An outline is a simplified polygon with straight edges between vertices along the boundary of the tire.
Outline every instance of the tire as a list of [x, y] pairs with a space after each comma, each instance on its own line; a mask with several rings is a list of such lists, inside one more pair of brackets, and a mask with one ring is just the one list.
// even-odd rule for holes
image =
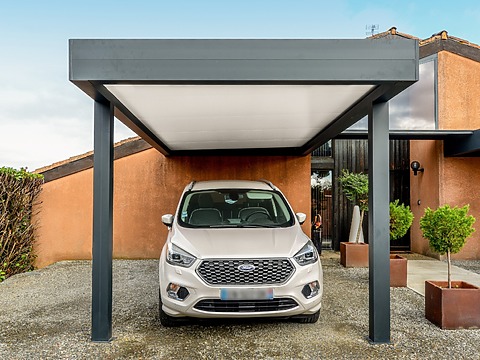
[[319, 310], [313, 314], [303, 315], [297, 316], [299, 317], [294, 317], [295, 320], [300, 323], [312, 323], [312, 324], [317, 322], [319, 318], [320, 314], [320, 310]]
[[178, 325], [179, 321], [175, 318], [169, 315], [163, 311], [160, 290], [159, 288], [159, 319], [162, 326], [167, 327], [173, 327]]

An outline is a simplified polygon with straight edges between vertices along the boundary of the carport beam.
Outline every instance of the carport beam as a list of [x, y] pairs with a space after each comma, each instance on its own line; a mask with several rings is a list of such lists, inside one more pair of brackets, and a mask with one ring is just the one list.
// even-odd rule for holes
[[374, 104], [368, 118], [368, 127], [369, 187], [369, 276], [369, 338], [374, 343], [390, 343], [390, 276], [389, 253], [390, 249], [389, 230], [389, 107], [387, 102]]
[[112, 334], [112, 255], [113, 233], [113, 107], [106, 99], [95, 100], [94, 107], [94, 171], [93, 176], [94, 180], [93, 209], [92, 286], [92, 341], [107, 342], [111, 340]]

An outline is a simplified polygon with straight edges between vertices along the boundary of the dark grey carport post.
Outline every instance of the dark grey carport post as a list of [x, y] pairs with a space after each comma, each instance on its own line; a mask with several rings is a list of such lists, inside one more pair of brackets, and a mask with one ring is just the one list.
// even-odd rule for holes
[[93, 224], [92, 271], [92, 333], [91, 337], [93, 341], [106, 342], [110, 341], [112, 336], [112, 255], [113, 233], [113, 107], [107, 99], [96, 99], [94, 103], [94, 176]]
[[390, 279], [389, 256], [390, 247], [389, 240], [389, 107], [387, 102], [373, 104], [373, 110], [369, 113], [368, 124], [369, 188], [369, 281], [369, 339], [376, 343], [390, 343]]

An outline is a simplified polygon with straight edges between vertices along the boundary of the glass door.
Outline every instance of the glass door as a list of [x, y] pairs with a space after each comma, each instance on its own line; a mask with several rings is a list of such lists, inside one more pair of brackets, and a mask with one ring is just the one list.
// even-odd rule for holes
[[311, 232], [311, 236], [312, 240], [319, 251], [322, 249], [332, 249], [333, 208], [332, 195], [332, 170], [313, 170], [311, 174], [311, 217], [312, 221]]

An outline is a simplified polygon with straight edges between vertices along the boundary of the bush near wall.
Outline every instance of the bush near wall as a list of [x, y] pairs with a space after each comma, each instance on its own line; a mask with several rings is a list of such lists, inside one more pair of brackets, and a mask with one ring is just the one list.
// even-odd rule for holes
[[35, 199], [41, 190], [43, 179], [42, 175], [29, 173], [25, 169], [17, 170], [3, 166], [0, 170], [0, 282], [12, 275], [23, 272], [33, 270], [33, 262], [35, 257], [32, 251], [34, 239], [34, 225], [31, 221], [32, 217], [32, 210]]

